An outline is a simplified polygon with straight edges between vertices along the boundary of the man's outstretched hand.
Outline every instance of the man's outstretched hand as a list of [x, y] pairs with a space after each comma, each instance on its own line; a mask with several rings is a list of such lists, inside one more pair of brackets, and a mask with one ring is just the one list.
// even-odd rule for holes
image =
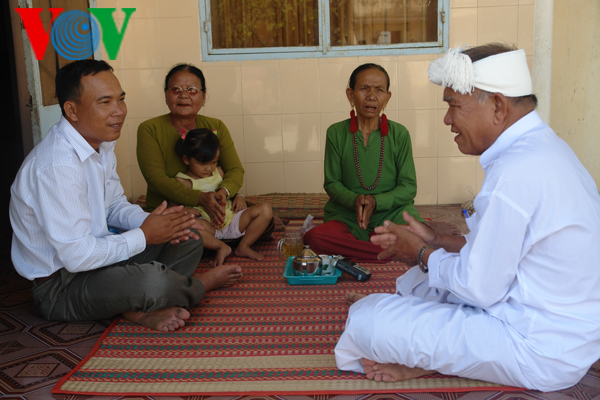
[[420, 237], [429, 245], [436, 248], [436, 233], [428, 226], [422, 223], [405, 211], [403, 213], [403, 217], [407, 224], [408, 225], [398, 225], [403, 229], [415, 234]]
[[[433, 239], [435, 235], [432, 230], [415, 219], [404, 211], [403, 216], [408, 225], [404, 226], [395, 224], [390, 221], [386, 220], [383, 225], [375, 228], [375, 235], [371, 236], [371, 242], [382, 247], [384, 251], [378, 255], [379, 260], [389, 258], [396, 261], [402, 261], [410, 265], [415, 265], [417, 262], [417, 256], [418, 250], [427, 242], [419, 235], [422, 234], [429, 238]], [[424, 229], [431, 231], [431, 236], [430, 233]]]
[[182, 205], [174, 207], [168, 208], [165, 200], [161, 205], [154, 210], [145, 220], [140, 227], [146, 238], [146, 244], [160, 244], [168, 242], [175, 244], [192, 238], [197, 240], [199, 238], [197, 234], [190, 230], [191, 228], [200, 229], [204, 229], [196, 222], [194, 213], [186, 212]]

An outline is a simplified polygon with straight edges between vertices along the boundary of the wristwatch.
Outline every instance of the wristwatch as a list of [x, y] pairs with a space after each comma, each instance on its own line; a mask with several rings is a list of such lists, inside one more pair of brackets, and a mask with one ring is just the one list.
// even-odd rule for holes
[[423, 273], [428, 273], [428, 267], [423, 261], [423, 256], [426, 250], [434, 248], [428, 245], [424, 245], [418, 250], [418, 254], [417, 259], [419, 267]]

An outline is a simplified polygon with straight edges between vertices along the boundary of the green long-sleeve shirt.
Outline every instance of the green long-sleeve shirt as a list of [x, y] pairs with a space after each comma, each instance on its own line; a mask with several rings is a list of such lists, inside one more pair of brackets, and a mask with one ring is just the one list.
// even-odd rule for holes
[[[416, 175], [409, 132], [403, 125], [389, 121], [389, 132], [385, 140], [384, 159], [380, 181], [375, 189], [368, 191], [361, 186], [356, 169], [350, 127], [350, 119], [332, 125], [328, 128], [326, 145], [324, 169], [325, 180], [324, 187], [330, 198], [325, 207], [325, 221], [338, 220], [345, 223], [353, 235], [361, 240], [369, 241], [368, 233], [388, 219], [396, 223], [405, 223], [401, 213], [406, 210], [410, 214], [422, 220], [413, 205], [417, 190]], [[364, 184], [368, 187], [375, 183], [379, 166], [381, 143], [381, 134], [378, 128], [370, 134], [365, 148], [362, 131], [357, 132], [357, 149], [360, 169]], [[376, 200], [376, 208], [365, 231], [359, 228], [354, 204], [356, 197], [361, 194], [374, 196]]]
[[[168, 200], [187, 206], [197, 206], [199, 197], [201, 192], [185, 186], [174, 177], [180, 172], [185, 173], [189, 168], [175, 152], [175, 145], [180, 136], [169, 122], [168, 114], [144, 121], [138, 128], [137, 137], [137, 156], [140, 169], [147, 183], [146, 207], [149, 212], [159, 206], [163, 200]], [[216, 132], [220, 142], [221, 150], [218, 163], [225, 173], [224, 179], [220, 186], [228, 190], [231, 198], [237, 193], [243, 182], [245, 172], [239, 158], [230, 134], [224, 123], [220, 120], [200, 115], [196, 115], [196, 128], [207, 128]]]

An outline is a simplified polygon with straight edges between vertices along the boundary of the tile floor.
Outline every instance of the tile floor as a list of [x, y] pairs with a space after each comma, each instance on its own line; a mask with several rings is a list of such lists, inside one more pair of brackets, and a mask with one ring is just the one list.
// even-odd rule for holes
[[[106, 320], [84, 323], [73, 323], [51, 322], [38, 317], [33, 308], [30, 290], [30, 282], [20, 277], [15, 271], [10, 260], [10, 245], [3, 242], [0, 246], [0, 398], [38, 400], [54, 398], [50, 392], [58, 380], [79, 363], [89, 353], [101, 334], [109, 325], [111, 321]], [[495, 392], [451, 393], [416, 393], [403, 396], [395, 395], [380, 395], [374, 397], [416, 400], [468, 400], [511, 399], [585, 400], [589, 399], [600, 400], [600, 362], [597, 362], [580, 383], [574, 387], [560, 392], [542, 393], [532, 391], [515, 393]], [[434, 221], [455, 222], [466, 234], [467, 230], [460, 206], [428, 206], [418, 208], [422, 216]], [[331, 395], [317, 395], [313, 396], [289, 396], [296, 399], [342, 399], [375, 398], [371, 395], [335, 396]], [[67, 396], [73, 400], [88, 399], [93, 397], [87, 396]], [[281, 399], [280, 395], [260, 398]], [[93, 399], [108, 399], [113, 397], [104, 397], [94, 396]], [[201, 397], [187, 397], [187, 400], [200, 399]], [[150, 399], [150, 397], [129, 397], [139, 399]]]

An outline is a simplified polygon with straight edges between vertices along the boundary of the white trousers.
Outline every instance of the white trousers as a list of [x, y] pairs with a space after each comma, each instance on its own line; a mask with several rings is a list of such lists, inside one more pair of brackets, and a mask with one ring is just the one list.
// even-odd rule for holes
[[429, 288], [427, 277], [416, 266], [397, 280], [397, 294], [372, 294], [354, 303], [350, 308], [345, 330], [335, 348], [336, 363], [339, 369], [364, 373], [360, 360], [364, 358], [380, 363], [391, 363], [437, 371], [443, 374], [475, 379], [506, 385], [542, 390], [556, 390], [571, 386], [579, 380], [580, 376], [573, 382], [572, 374], [549, 378], [542, 370], [560, 370], [560, 361], [545, 358], [539, 361], [539, 365], [527, 365], [524, 359], [531, 360], [533, 356], [521, 336], [509, 326], [482, 309], [454, 303], [455, 297], [448, 292]]

